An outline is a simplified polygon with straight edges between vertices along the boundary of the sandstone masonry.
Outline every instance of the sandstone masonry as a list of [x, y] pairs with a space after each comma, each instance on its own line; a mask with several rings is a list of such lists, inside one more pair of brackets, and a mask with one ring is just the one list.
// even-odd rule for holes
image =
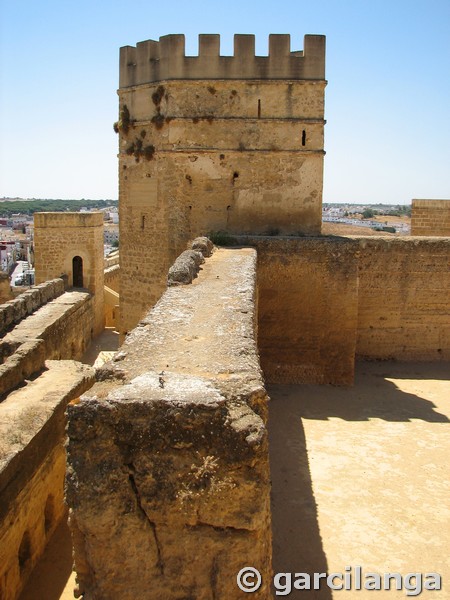
[[411, 230], [411, 235], [426, 236], [450, 236], [450, 200], [412, 200]]
[[40, 283], [64, 274], [68, 276], [68, 287], [87, 288], [93, 296], [94, 310], [94, 335], [100, 334], [104, 327], [104, 312], [103, 289], [104, 285], [103, 238], [103, 216], [102, 212], [90, 213], [53, 213], [49, 212], [34, 214], [34, 233], [35, 255], [36, 283]]
[[164, 291], [168, 268], [193, 237], [220, 230], [237, 233], [283, 232], [288, 233], [319, 233], [321, 228], [325, 69], [325, 36], [305, 35], [303, 52], [291, 52], [289, 35], [270, 35], [268, 57], [255, 56], [253, 35], [235, 35], [234, 57], [220, 56], [218, 35], [200, 35], [198, 57], [186, 57], [184, 51], [184, 35], [170, 35], [121, 49], [119, 102], [120, 118], [116, 126], [120, 134], [119, 151], [121, 268], [121, 332], [130, 331]]

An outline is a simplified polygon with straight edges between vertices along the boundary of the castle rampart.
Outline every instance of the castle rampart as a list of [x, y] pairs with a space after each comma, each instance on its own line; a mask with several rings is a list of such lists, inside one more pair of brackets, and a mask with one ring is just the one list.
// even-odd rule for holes
[[271, 553], [268, 447], [266, 426], [267, 404], [256, 348], [256, 252], [250, 248], [236, 250], [218, 249], [205, 263], [193, 284], [171, 286], [139, 326], [128, 335], [117, 356], [100, 371], [100, 382], [68, 410], [68, 456], [67, 501], [70, 507], [79, 592], [91, 598], [105, 598], [170, 600], [192, 597], [202, 600], [236, 597], [236, 573], [249, 562], [261, 572], [263, 585], [254, 598], [270, 599]]
[[212, 79], [266, 79], [321, 80], [325, 79], [325, 35], [304, 35], [304, 50], [291, 52], [290, 47], [290, 35], [270, 34], [269, 39], [269, 53], [268, 57], [255, 55], [255, 35], [235, 34], [234, 39], [234, 56], [220, 56], [220, 35], [199, 35], [199, 56], [185, 56], [185, 35], [173, 35], [160, 36], [159, 41], [149, 40], [138, 43], [136, 47], [128, 46], [122, 47], [120, 53], [120, 88], [129, 87], [151, 82], [178, 79]]
[[450, 359], [450, 273], [448, 267], [450, 238], [399, 238], [350, 236], [338, 238], [325, 236], [316, 238], [265, 238], [237, 237], [237, 242], [254, 245], [258, 252], [259, 323], [259, 348], [265, 377], [268, 382], [283, 383], [324, 383], [352, 385], [355, 359], [418, 361], [445, 361]]

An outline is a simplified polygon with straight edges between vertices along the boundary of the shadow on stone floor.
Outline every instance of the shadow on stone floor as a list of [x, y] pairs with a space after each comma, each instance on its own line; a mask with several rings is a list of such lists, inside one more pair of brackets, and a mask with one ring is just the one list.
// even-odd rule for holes
[[440, 413], [437, 406], [431, 401], [420, 396], [402, 391], [391, 379], [401, 380], [405, 379], [418, 381], [419, 385], [421, 380], [436, 380], [436, 384], [450, 380], [450, 369], [448, 363], [376, 363], [368, 362], [358, 364], [355, 379], [355, 385], [351, 388], [311, 385], [291, 386], [273, 385], [268, 388], [276, 391], [276, 397], [282, 397], [289, 388], [295, 387], [296, 403], [296, 415], [302, 418], [320, 420], [326, 420], [331, 417], [335, 417], [350, 421], [363, 421], [375, 418], [395, 422], [406, 422], [416, 419], [428, 422], [449, 423], [448, 417]]
[[[322, 544], [317, 517], [317, 507], [313, 492], [308, 460], [304, 429], [300, 417], [296, 418], [290, 410], [284, 410], [283, 399], [271, 402], [269, 420], [269, 438], [272, 490], [273, 569], [273, 573], [326, 573], [328, 569], [327, 559]], [[293, 590], [288, 597], [321, 600], [332, 600], [330, 588], [324, 586], [322, 590], [298, 591]]]

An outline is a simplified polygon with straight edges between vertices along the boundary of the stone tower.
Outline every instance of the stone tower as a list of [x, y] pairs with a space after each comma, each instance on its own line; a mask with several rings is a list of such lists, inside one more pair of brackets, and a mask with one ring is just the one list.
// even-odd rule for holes
[[68, 278], [68, 287], [87, 288], [94, 295], [95, 326], [93, 334], [98, 335], [104, 328], [104, 273], [103, 216], [102, 212], [88, 213], [80, 213], [44, 212], [34, 214], [35, 279], [37, 284], [65, 274]]
[[303, 51], [290, 52], [290, 35], [269, 35], [269, 56], [256, 56], [254, 35], [234, 35], [234, 56], [221, 56], [219, 35], [199, 35], [199, 56], [186, 56], [184, 35], [167, 35], [156, 41], [151, 40], [122, 48], [120, 55], [120, 118], [115, 128], [120, 133], [119, 154], [121, 273], [121, 331], [125, 332], [134, 327], [147, 309], [156, 302], [164, 289], [168, 267], [189, 239], [214, 231], [261, 234], [318, 234], [321, 228], [324, 142], [325, 36], [305, 35]]

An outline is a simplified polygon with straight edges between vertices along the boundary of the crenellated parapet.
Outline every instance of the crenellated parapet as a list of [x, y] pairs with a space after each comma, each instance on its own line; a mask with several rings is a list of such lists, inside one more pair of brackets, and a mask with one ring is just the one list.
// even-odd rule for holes
[[120, 49], [120, 88], [124, 88], [158, 81], [182, 79], [194, 80], [235, 79], [277, 79], [300, 80], [325, 80], [325, 35], [304, 35], [304, 51], [290, 51], [290, 34], [270, 34], [269, 39], [269, 56], [255, 56], [255, 36], [240, 34], [234, 35], [234, 56], [220, 56], [220, 36], [216, 34], [199, 34], [199, 56], [185, 56], [185, 36], [181, 34], [173, 34], [160, 37], [158, 41], [150, 40], [141, 42], [135, 46], [125, 46]]

